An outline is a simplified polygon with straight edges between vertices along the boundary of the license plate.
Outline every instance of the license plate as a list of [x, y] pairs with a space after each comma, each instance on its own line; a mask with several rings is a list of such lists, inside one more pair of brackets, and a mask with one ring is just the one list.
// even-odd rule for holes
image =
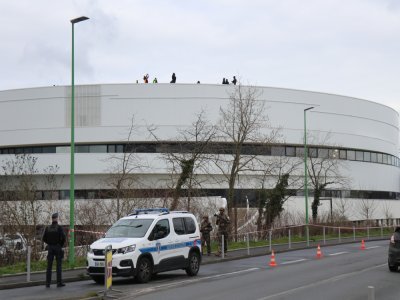
[[95, 266], [96, 267], [104, 267], [105, 265], [104, 261], [96, 261], [94, 262]]

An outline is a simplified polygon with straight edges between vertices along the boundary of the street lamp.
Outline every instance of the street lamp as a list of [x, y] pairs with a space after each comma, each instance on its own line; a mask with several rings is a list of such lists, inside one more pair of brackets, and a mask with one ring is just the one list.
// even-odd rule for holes
[[305, 109], [304, 110], [304, 171], [305, 177], [304, 181], [305, 189], [305, 212], [306, 230], [307, 246], [309, 246], [309, 230], [308, 223], [309, 225], [308, 208], [308, 178], [307, 157], [308, 156], [307, 149], [307, 140], [306, 119], [306, 112], [309, 110], [313, 109], [315, 107], [309, 107]]
[[74, 24], [90, 19], [87, 17], [83, 16], [71, 20], [72, 28], [72, 70], [71, 95], [71, 130], [70, 163], [71, 163], [70, 170], [70, 215], [69, 248], [69, 264], [72, 268], [75, 263], [75, 257], [74, 246], [75, 242], [74, 233], [74, 211], [75, 203], [74, 190], [75, 192], [74, 177], [75, 174], [74, 169], [75, 143], [74, 139], [75, 123], [74, 112], [75, 102], [74, 75]]

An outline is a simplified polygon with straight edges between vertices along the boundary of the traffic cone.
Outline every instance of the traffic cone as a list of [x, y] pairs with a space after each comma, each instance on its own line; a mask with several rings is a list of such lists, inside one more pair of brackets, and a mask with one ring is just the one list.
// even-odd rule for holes
[[319, 259], [323, 257], [321, 249], [319, 244], [318, 243], [317, 252], [316, 258]]
[[269, 266], [274, 267], [278, 266], [277, 265], [275, 259], [275, 255], [273, 250], [272, 249], [271, 257], [270, 261]]
[[365, 241], [363, 239], [361, 242], [361, 247], [360, 248], [361, 250], [365, 250], [366, 249], [365, 245]]

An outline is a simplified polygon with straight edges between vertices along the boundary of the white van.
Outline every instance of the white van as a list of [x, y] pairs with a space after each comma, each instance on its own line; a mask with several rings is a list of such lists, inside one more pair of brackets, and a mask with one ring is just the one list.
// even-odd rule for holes
[[189, 276], [196, 276], [199, 270], [201, 261], [201, 243], [198, 223], [193, 215], [184, 211], [169, 211], [164, 208], [157, 209], [138, 209], [128, 216], [120, 219], [107, 231], [105, 237], [91, 244], [87, 257], [87, 272], [96, 283], [104, 283], [104, 250], [107, 245], [112, 245], [112, 276], [134, 276], [138, 282], [143, 283], [148, 282], [153, 274], [161, 272], [179, 269], [184, 269]]

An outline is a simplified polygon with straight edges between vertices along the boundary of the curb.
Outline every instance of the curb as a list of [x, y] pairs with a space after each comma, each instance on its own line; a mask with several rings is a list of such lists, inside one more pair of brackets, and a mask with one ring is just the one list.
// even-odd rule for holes
[[[238, 260], [247, 258], [265, 256], [271, 253], [268, 248], [267, 251], [263, 253], [253, 254], [248, 255], [246, 254], [234, 257], [226, 257], [223, 259], [220, 258], [215, 260], [207, 261], [206, 262], [202, 261], [201, 265], [207, 265], [220, 263]], [[36, 286], [45, 285], [45, 280], [41, 280], [39, 281], [24, 282], [5, 284], [0, 284], [0, 290], [11, 289]], [[312, 249], [319, 243], [315, 242], [311, 242], [313, 245], [288, 249], [274, 250], [275, 253], [282, 253], [295, 251], [299, 250]], [[90, 280], [90, 276], [86, 274], [81, 274], [74, 277], [67, 277], [62, 280], [65, 282], [76, 282], [81, 281]], [[359, 243], [361, 241], [346, 241], [344, 242], [336, 243], [332, 243], [324, 245], [320, 245], [322, 249], [322, 247], [335, 246], [349, 244]], [[379, 241], [386, 240], [387, 236], [383, 238], [371, 238], [367, 241]], [[16, 275], [3, 275], [2, 277], [22, 276], [25, 275], [26, 277], [26, 273], [20, 273]], [[34, 274], [45, 274], [45, 271], [39, 271]], [[87, 268], [77, 268], [71, 270], [84, 270]], [[232, 250], [231, 253], [235, 251], [242, 251], [243, 249], [238, 250]], [[52, 284], [56, 282], [53, 280]]]

